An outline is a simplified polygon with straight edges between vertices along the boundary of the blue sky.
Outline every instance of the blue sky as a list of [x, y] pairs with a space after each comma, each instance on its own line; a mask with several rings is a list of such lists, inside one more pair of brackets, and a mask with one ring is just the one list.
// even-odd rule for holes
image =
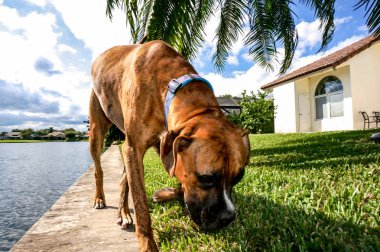
[[[106, 0], [0, 0], [0, 131], [7, 131], [17, 128], [21, 129], [30, 127], [35, 129], [51, 127], [61, 129], [72, 127], [82, 131], [87, 130], [83, 121], [88, 117], [88, 104], [91, 87], [90, 72], [91, 62], [104, 50], [115, 45], [130, 43], [130, 37], [125, 28], [125, 20], [122, 11], [116, 11], [112, 23], [105, 15]], [[222, 74], [216, 72], [211, 61], [215, 44], [213, 40], [217, 17], [212, 17], [206, 29], [206, 41], [197, 58], [192, 61], [195, 68], [213, 84], [216, 95], [228, 94], [240, 95], [243, 90], [256, 90], [262, 85], [276, 78], [277, 72], [268, 72], [255, 64], [248, 56], [248, 49], [243, 46], [243, 36], [235, 44]], [[319, 31], [319, 22], [314, 17], [311, 11], [302, 6], [295, 6], [296, 21], [299, 37], [299, 43], [290, 72], [354, 42], [368, 35], [365, 23], [363, 10], [354, 11], [352, 7], [356, 1], [336, 0], [336, 31], [332, 42], [324, 53], [316, 53], [320, 47], [321, 35]]]

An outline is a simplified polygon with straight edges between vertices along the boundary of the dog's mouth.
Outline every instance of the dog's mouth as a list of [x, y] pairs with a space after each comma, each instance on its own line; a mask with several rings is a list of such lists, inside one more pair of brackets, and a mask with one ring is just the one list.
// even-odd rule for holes
[[186, 206], [189, 212], [190, 216], [192, 220], [197, 226], [201, 231], [209, 232], [213, 232], [229, 225], [235, 218], [235, 212], [229, 212], [223, 209], [218, 211], [212, 208], [196, 208], [190, 207], [185, 203]]

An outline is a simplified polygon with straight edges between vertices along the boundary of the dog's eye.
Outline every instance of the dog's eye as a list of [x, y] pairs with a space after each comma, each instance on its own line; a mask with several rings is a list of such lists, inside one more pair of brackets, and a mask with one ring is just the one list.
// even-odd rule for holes
[[209, 189], [216, 186], [218, 183], [220, 179], [220, 178], [219, 174], [213, 174], [211, 175], [197, 175], [198, 180], [203, 188], [205, 189]]
[[245, 168], [241, 169], [237, 175], [232, 179], [232, 184], [233, 186], [237, 184], [237, 183], [241, 181], [245, 173], [245, 169], [243, 169]]

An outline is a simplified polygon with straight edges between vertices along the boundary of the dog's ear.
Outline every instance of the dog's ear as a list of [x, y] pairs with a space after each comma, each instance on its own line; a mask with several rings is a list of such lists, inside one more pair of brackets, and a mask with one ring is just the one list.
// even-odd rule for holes
[[169, 131], [164, 133], [163, 133], [160, 138], [161, 141], [160, 146], [160, 157], [163, 164], [168, 173], [171, 174], [174, 169], [176, 156], [173, 155], [173, 145], [174, 141], [178, 135], [178, 133], [174, 131]]
[[247, 165], [249, 164], [250, 156], [250, 149], [249, 134], [249, 130], [243, 130], [241, 136], [242, 134], [242, 138], [245, 151], [245, 165]]
[[192, 138], [185, 136], [178, 136], [180, 132], [176, 131], [169, 131], [161, 135], [160, 152], [160, 157], [163, 164], [165, 168], [171, 177], [173, 177], [175, 173], [175, 168], [177, 159], [177, 155], [178, 153], [184, 151], [191, 144], [192, 140]]

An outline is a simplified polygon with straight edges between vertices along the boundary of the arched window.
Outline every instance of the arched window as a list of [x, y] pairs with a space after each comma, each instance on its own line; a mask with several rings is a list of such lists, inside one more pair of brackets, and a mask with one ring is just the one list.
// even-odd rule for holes
[[320, 81], [316, 89], [315, 94], [316, 115], [316, 119], [320, 119], [332, 117], [336, 117], [343, 116], [344, 112], [343, 111], [343, 86], [341, 81], [337, 78], [333, 76], [327, 76]]

